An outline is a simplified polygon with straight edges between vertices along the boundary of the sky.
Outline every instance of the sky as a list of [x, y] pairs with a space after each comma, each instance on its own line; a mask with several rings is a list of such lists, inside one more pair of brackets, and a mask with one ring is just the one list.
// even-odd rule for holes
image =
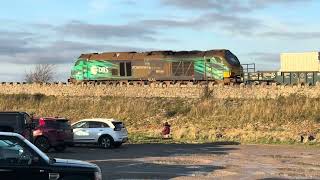
[[196, 50], [229, 49], [237, 56], [242, 64], [249, 63], [255, 63], [258, 70], [280, 70], [280, 53], [291, 52], [319, 51], [320, 27], [319, 21], [320, 0], [67, 0], [1, 0], [0, 13], [0, 81], [23, 81], [25, 74], [37, 64], [55, 64], [56, 81], [66, 81], [70, 75], [71, 68], [77, 58], [83, 53], [118, 51], [176, 50]]

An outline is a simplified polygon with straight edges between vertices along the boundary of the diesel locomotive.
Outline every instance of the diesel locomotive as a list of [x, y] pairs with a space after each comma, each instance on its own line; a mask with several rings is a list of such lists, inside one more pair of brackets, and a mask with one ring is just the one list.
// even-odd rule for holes
[[209, 81], [217, 83], [222, 83], [239, 82], [241, 78], [243, 69], [238, 59], [231, 51], [224, 49], [220, 50], [198, 51], [160, 51], [138, 52], [110, 52], [100, 53], [82, 54], [76, 61], [72, 69], [70, 80], [72, 82], [133, 82], [137, 81], [144, 82], [162, 81], [171, 82], [200, 82]]

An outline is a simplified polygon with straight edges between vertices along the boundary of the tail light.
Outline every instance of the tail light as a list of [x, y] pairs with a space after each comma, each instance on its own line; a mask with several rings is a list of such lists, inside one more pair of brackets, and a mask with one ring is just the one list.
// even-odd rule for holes
[[121, 127], [116, 127], [115, 126], [114, 131], [121, 131]]
[[112, 122], [112, 124], [113, 124], [115, 128], [114, 127], [114, 131], [121, 131], [122, 129], [123, 127], [124, 129], [124, 123], [120, 122]]
[[39, 121], [39, 126], [44, 126], [45, 124], [45, 120], [42, 118], [40, 118]]

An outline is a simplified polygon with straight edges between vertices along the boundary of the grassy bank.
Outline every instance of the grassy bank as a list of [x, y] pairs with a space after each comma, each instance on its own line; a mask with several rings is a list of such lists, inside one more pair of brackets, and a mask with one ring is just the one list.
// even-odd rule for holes
[[173, 141], [178, 142], [207, 142], [226, 141], [246, 143], [300, 143], [300, 135], [313, 135], [317, 139], [310, 143], [316, 143], [320, 142], [320, 99], [312, 99], [300, 96], [281, 97], [277, 99], [258, 99], [254, 100], [234, 99], [217, 99], [213, 98], [205, 99], [184, 99], [150, 98], [137, 98], [105, 97], [101, 98], [81, 97], [51, 97], [40, 95], [0, 95], [0, 111], [22, 111], [33, 112], [37, 115], [42, 116], [60, 116], [67, 117], [73, 122], [83, 118], [100, 117], [111, 117], [123, 120], [126, 124], [133, 142], [162, 142], [159, 137], [163, 122], [168, 121], [172, 126], [172, 133]]

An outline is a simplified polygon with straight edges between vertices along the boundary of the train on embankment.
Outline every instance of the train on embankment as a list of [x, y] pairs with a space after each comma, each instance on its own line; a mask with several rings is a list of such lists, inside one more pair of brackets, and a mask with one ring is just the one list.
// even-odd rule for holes
[[155, 82], [178, 83], [183, 83], [192, 82], [196, 83], [207, 82], [207, 81], [221, 83], [240, 82], [243, 69], [237, 57], [230, 50], [212, 50], [208, 51], [161, 51], [139, 52], [115, 52], [86, 54], [82, 54], [76, 62], [72, 70], [70, 81], [73, 82], [88, 82], [92, 81], [97, 82], [101, 82], [114, 84], [119, 82], [124, 83], [130, 83], [141, 82], [146, 83]]
[[[263, 83], [270, 84], [274, 83], [278, 84], [293, 85], [297, 84], [314, 85], [320, 81], [319, 61], [320, 57], [319, 53], [298, 54], [281, 54], [281, 71], [271, 71], [247, 72], [242, 66], [238, 58], [230, 50], [224, 49], [220, 50], [198, 51], [160, 51], [138, 52], [112, 52], [83, 54], [77, 59], [72, 69], [69, 81], [73, 83], [86, 82], [99, 82], [111, 85], [124, 84], [128, 85], [133, 84], [145, 85], [153, 83], [178, 84], [238, 84], [242, 83], [249, 84], [259, 84]], [[308, 66], [304, 65], [308, 61]]]

